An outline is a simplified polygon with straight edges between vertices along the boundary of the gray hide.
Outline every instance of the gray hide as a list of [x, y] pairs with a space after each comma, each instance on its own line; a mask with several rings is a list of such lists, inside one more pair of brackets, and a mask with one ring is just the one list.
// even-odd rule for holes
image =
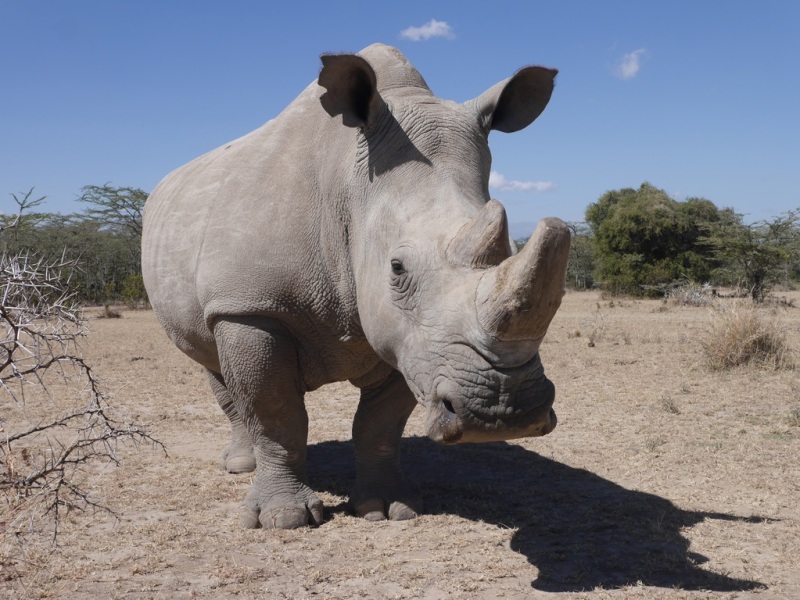
[[548, 434], [555, 426], [553, 385], [544, 375], [537, 349], [562, 299], [570, 233], [559, 219], [545, 219], [521, 253], [511, 256], [505, 210], [487, 194], [491, 159], [487, 139], [491, 129], [511, 133], [527, 126], [543, 111], [552, 93], [556, 70], [529, 66], [468, 103], [459, 104], [434, 97], [421, 76], [396, 49], [376, 44], [355, 55], [325, 55], [319, 77], [275, 119], [251, 133], [208, 153], [168, 175], [150, 195], [144, 215], [143, 270], [149, 298], [164, 329], [180, 349], [207, 369], [213, 391], [232, 424], [232, 441], [223, 455], [223, 467], [232, 472], [256, 471], [240, 517], [246, 527], [289, 528], [322, 522], [322, 503], [306, 483], [307, 418], [303, 393], [331, 382], [349, 380], [362, 390], [353, 428], [358, 476], [350, 501], [354, 512], [369, 519], [412, 517], [422, 509], [419, 494], [404, 481], [399, 468], [398, 445], [406, 420], [417, 403], [424, 405], [429, 437], [444, 443], [496, 440]]

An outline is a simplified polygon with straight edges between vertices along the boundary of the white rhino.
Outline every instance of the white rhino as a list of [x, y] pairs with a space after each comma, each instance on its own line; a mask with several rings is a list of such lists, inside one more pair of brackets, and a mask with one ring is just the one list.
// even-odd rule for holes
[[358, 481], [349, 501], [356, 514], [370, 519], [407, 519], [421, 512], [420, 496], [401, 476], [397, 451], [406, 420], [418, 402], [426, 408], [427, 435], [443, 444], [547, 435], [555, 426], [554, 387], [544, 374], [537, 350], [562, 299], [570, 235], [559, 219], [545, 219], [520, 254], [512, 255], [504, 208], [489, 197], [489, 131], [520, 131], [540, 115], [551, 97], [556, 70], [530, 66], [463, 105], [435, 97], [421, 76], [397, 49], [375, 44], [355, 55], [323, 55], [320, 76], [272, 122], [169, 173], [150, 196], [144, 213], [143, 274], [150, 301], [164, 329], [180, 349], [207, 369], [211, 386], [232, 427], [232, 440], [222, 458], [228, 472], [256, 471], [239, 520], [245, 527], [290, 528], [323, 522], [323, 505], [306, 482], [307, 417], [303, 393], [331, 382], [349, 380], [362, 391], [353, 426]]

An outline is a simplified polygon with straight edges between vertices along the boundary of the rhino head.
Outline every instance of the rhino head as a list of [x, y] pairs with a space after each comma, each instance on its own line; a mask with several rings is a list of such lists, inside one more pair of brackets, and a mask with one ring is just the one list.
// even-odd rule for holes
[[370, 47], [361, 55], [324, 56], [319, 83], [325, 90], [320, 103], [331, 116], [342, 115], [342, 125], [358, 130], [349, 191], [354, 198], [350, 241], [359, 317], [366, 337], [379, 357], [401, 372], [418, 401], [427, 409], [427, 434], [442, 443], [502, 440], [547, 434], [555, 428], [554, 385], [545, 377], [539, 354], [540, 345], [563, 297], [570, 236], [567, 226], [556, 218], [543, 219], [527, 244], [516, 256], [511, 249], [504, 206], [489, 197], [488, 184], [491, 162], [488, 141], [489, 131], [515, 132], [527, 126], [542, 113], [552, 94], [556, 70], [529, 66], [464, 105], [436, 98], [416, 71], [394, 49]]

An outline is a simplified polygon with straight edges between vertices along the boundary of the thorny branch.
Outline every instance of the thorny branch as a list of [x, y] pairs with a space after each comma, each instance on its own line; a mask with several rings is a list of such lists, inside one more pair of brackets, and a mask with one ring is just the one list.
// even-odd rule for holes
[[5, 506], [0, 506], [0, 533], [20, 538], [33, 533], [49, 533], [56, 544], [62, 517], [73, 510], [99, 509], [114, 513], [96, 501], [83, 483], [85, 464], [93, 462], [118, 464], [117, 444], [119, 440], [163, 446], [138, 425], [119, 422], [112, 417], [94, 372], [81, 355], [79, 341], [86, 335], [85, 324], [69, 287], [69, 274], [76, 265], [64, 259], [49, 264], [28, 255], [10, 257], [3, 255], [0, 259], [0, 388], [18, 407], [25, 408], [25, 389], [32, 385], [51, 398], [44, 376], [52, 370], [66, 382], [81, 387], [75, 396], [86, 399], [74, 409], [59, 417], [43, 420], [14, 434], [7, 430], [8, 424], [0, 413], [0, 490]]

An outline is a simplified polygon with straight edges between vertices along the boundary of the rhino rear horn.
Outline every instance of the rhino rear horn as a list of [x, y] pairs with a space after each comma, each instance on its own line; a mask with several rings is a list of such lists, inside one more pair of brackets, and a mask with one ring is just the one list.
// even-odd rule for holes
[[447, 259], [452, 264], [474, 268], [484, 268], [498, 265], [512, 254], [510, 243], [507, 217], [503, 205], [495, 200], [490, 200], [484, 206], [477, 216], [461, 228], [447, 246], [446, 253]]
[[556, 218], [547, 218], [540, 222], [534, 233], [520, 253], [505, 260], [498, 266], [486, 272], [479, 284], [476, 297], [476, 306], [480, 325], [486, 333], [499, 340], [541, 342], [551, 321], [559, 307], [565, 291], [565, 278], [570, 245], [570, 230], [564, 222]]
[[323, 66], [318, 78], [318, 84], [327, 90], [320, 98], [321, 105], [331, 117], [341, 114], [343, 125], [350, 127], [364, 127], [378, 111], [383, 102], [377, 90], [377, 80], [375, 72], [366, 60], [359, 56], [349, 54], [335, 55], [321, 55]]

